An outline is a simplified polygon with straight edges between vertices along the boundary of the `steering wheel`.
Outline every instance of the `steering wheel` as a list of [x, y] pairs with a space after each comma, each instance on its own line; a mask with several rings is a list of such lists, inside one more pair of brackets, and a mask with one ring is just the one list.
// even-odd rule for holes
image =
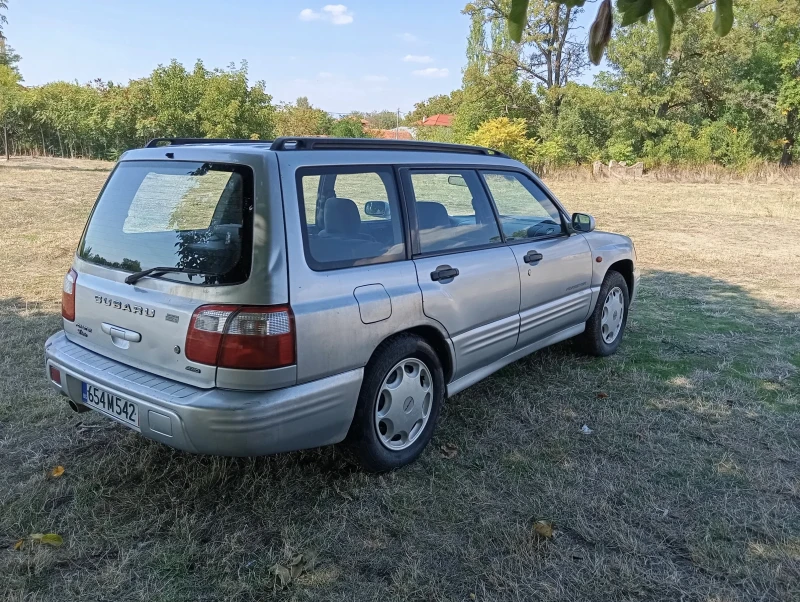
[[545, 236], [555, 234], [560, 230], [561, 226], [549, 218], [527, 229], [527, 238], [534, 238], [540, 236]]

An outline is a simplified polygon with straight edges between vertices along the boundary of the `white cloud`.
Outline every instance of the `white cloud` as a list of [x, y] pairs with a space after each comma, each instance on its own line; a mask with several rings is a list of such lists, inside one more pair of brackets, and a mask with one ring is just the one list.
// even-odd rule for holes
[[334, 5], [325, 5], [322, 10], [327, 13], [330, 20], [334, 25], [345, 25], [353, 22], [353, 16], [346, 6], [341, 4]]
[[300, 20], [307, 21], [317, 20], [322, 18], [322, 13], [316, 12], [309, 8], [306, 8], [301, 11], [299, 15]]
[[345, 25], [353, 22], [353, 15], [344, 4], [330, 4], [323, 6], [322, 11], [315, 11], [310, 8], [303, 9], [299, 15], [300, 20], [305, 21], [325, 20], [335, 25]]
[[363, 80], [367, 82], [385, 82], [389, 80], [388, 76], [382, 75], [367, 75], [363, 77]]
[[318, 77], [321, 79], [329, 79], [333, 78], [333, 73], [324, 71], [318, 73]]
[[407, 33], [400, 33], [395, 36], [402, 40], [409, 43], [414, 43], [419, 41], [419, 38], [413, 34], [409, 33], [405, 32]]
[[415, 55], [407, 54], [403, 59], [404, 62], [419, 63], [429, 63], [433, 62], [433, 58], [429, 56], [425, 55]]
[[424, 69], [416, 70], [412, 72], [415, 76], [430, 78], [441, 78], [449, 76], [449, 70], [446, 68], [439, 68], [431, 67]]

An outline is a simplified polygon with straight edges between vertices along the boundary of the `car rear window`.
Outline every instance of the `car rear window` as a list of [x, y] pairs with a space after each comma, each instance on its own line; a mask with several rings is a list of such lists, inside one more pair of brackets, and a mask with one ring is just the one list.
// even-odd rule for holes
[[95, 207], [78, 250], [81, 259], [96, 264], [131, 272], [157, 267], [175, 267], [199, 270], [201, 274], [168, 273], [162, 278], [204, 285], [231, 284], [244, 282], [249, 275], [252, 240], [253, 177], [250, 168], [238, 165], [177, 161], [133, 161], [120, 163], [111, 175]]

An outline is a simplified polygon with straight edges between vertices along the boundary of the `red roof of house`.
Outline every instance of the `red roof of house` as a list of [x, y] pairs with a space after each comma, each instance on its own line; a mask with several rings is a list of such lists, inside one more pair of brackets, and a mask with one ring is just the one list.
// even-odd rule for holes
[[374, 130], [369, 130], [370, 135], [375, 138], [386, 139], [394, 139], [396, 138], [402, 140], [413, 140], [412, 134], [407, 131], [401, 130], [397, 132], [394, 130], [386, 130], [376, 129]]
[[426, 126], [442, 126], [449, 127], [452, 125], [453, 115], [449, 114], [437, 114], [426, 118], [422, 121], [421, 125]]

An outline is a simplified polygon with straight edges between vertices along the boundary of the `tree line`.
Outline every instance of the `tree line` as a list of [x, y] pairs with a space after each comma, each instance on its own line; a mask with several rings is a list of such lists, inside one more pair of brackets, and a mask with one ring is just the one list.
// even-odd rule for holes
[[[548, 0], [531, 0], [518, 42], [511, 38], [507, 27], [513, 0], [474, 0], [463, 8], [471, 23], [460, 89], [419, 102], [401, 121], [416, 128], [420, 139], [474, 143], [497, 147], [529, 164], [541, 167], [588, 163], [596, 160], [643, 161], [649, 166], [719, 164], [742, 168], [757, 160], [790, 164], [799, 157], [796, 142], [800, 125], [800, 0], [737, 0], [734, 24], [725, 38], [714, 33], [715, 7], [705, 2], [676, 16], [665, 60], [657, 22], [645, 19], [611, 31], [604, 70], [587, 83], [586, 32], [578, 27], [580, 5]], [[293, 103], [274, 103], [263, 82], [250, 83], [246, 62], [221, 69], [209, 69], [199, 60], [190, 70], [174, 61], [124, 85], [97, 80], [88, 84], [58, 82], [25, 88], [18, 67], [19, 57], [0, 36], [0, 125], [3, 129], [5, 149], [12, 154], [37, 154], [110, 159], [157, 136], [269, 139], [281, 135], [369, 136], [371, 128], [390, 129], [398, 123], [395, 112], [354, 113], [339, 120], [301, 98]], [[417, 127], [422, 118], [439, 113], [454, 114], [453, 128]], [[624, 13], [614, 20], [624, 23]]]
[[[569, 3], [545, 0], [531, 0], [519, 43], [510, 39], [506, 25], [512, 0], [474, 0], [463, 9], [472, 19], [461, 89], [416, 104], [413, 114], [455, 113], [452, 140], [498, 146], [533, 165], [581, 164], [598, 160], [643, 161], [649, 166], [717, 163], [737, 168], [764, 161], [788, 165], [800, 157], [796, 142], [800, 129], [800, 0], [736, 0], [735, 24], [724, 38], [713, 29], [718, 14], [713, 2], [699, 3], [677, 16], [665, 60], [657, 22], [647, 20], [613, 30], [606, 53], [606, 66], [590, 86], [580, 81], [588, 66], [584, 32], [576, 24], [582, 9]], [[622, 13], [614, 20], [625, 23]]]
[[366, 135], [359, 120], [335, 120], [323, 110], [311, 106], [305, 98], [298, 99], [297, 103], [275, 105], [263, 82], [249, 84], [246, 62], [223, 69], [209, 69], [199, 60], [190, 71], [174, 60], [169, 65], [157, 67], [150, 76], [121, 85], [97, 80], [86, 85], [58, 82], [27, 88], [21, 86], [19, 74], [10, 67], [0, 65], [0, 121], [7, 135], [7, 150], [12, 154], [38, 154], [72, 157], [115, 159], [127, 149], [141, 146], [154, 137], [193, 137], [270, 139], [277, 135], [327, 135], [356, 137]]

